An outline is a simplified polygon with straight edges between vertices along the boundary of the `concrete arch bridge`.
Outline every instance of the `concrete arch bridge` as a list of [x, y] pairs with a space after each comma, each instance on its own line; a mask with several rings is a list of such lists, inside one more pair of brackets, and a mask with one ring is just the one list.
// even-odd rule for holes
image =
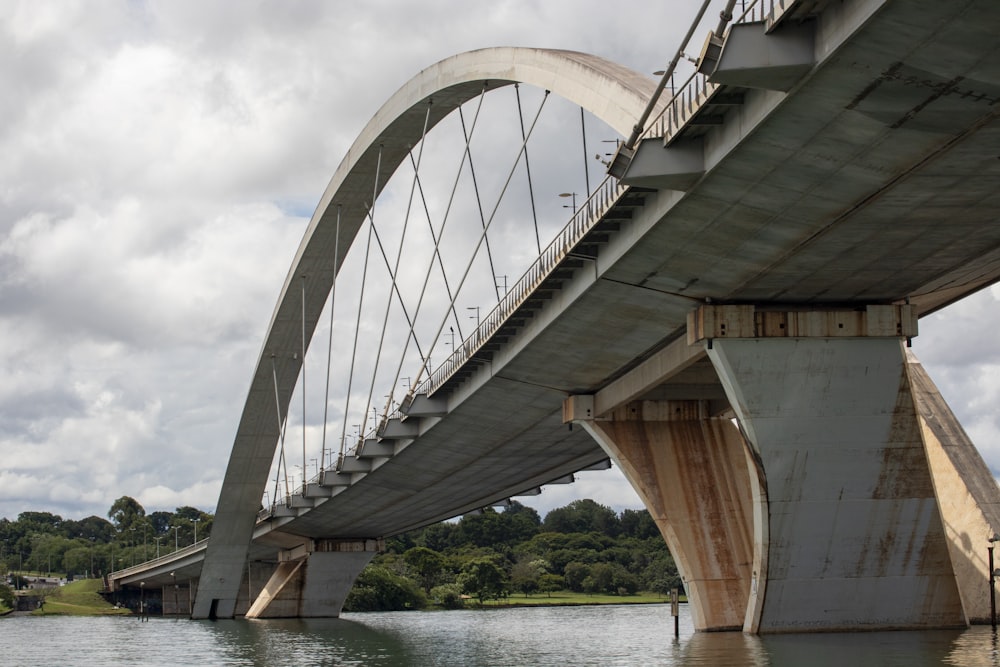
[[[309, 224], [273, 314], [237, 433], [210, 540], [112, 576], [113, 587], [164, 588], [176, 611], [205, 616], [337, 615], [352, 581], [387, 536], [497, 503], [613, 459], [645, 501], [678, 563], [699, 629], [786, 632], [959, 626], [989, 618], [987, 541], [1000, 527], [997, 483], [909, 348], [920, 318], [1000, 278], [1000, 45], [995, 38], [1000, 6], [991, 1], [759, 0], [708, 34], [695, 70], [685, 81], [678, 68], [657, 81], [591, 55], [540, 49], [495, 48], [461, 54], [421, 71], [376, 113], [342, 161]], [[452, 283], [438, 289], [439, 313], [396, 401], [400, 371], [348, 395], [353, 403], [321, 426], [344, 434], [351, 419], [358, 432], [316, 452], [301, 451], [301, 480], [262, 499], [274, 474], [288, 476], [296, 392], [305, 393], [305, 353], [341, 281], [368, 275], [369, 264], [347, 268], [350, 247], [374, 247], [389, 174], [412, 169], [408, 202], [424, 202], [420, 146], [432, 127], [462, 121], [455, 154], [466, 171], [480, 155], [469, 148], [479, 100], [513, 84], [533, 85], [589, 112], [624, 139], [602, 183], [573, 196], [572, 217], [545, 248], [540, 241], [520, 280], [502, 286], [489, 313], [476, 311], [476, 328], [463, 334]], [[370, 262], [389, 268], [388, 301], [406, 304], [404, 270], [384, 248]], [[532, 115], [520, 115], [516, 170], [541, 157], [530, 142]], [[501, 212], [482, 212], [461, 229], [483, 232], [468, 254], [478, 256]], [[418, 335], [413, 301], [393, 311], [411, 321], [403, 348]], [[430, 265], [440, 264], [441, 237], [431, 224]], [[376, 346], [354, 337], [353, 354]], [[371, 398], [389, 390], [383, 407]]]

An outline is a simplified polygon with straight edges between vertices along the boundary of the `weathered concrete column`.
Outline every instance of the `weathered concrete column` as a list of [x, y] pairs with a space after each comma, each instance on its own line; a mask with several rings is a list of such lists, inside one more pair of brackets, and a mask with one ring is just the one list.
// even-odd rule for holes
[[946, 627], [966, 624], [921, 436], [900, 338], [910, 335], [915, 323], [905, 307], [872, 307], [860, 311], [755, 313], [753, 307], [703, 307], [689, 323], [689, 339], [702, 339], [760, 467], [767, 492], [767, 532], [756, 537], [764, 566], [744, 629], [753, 632], [777, 632]]
[[340, 615], [345, 599], [359, 573], [383, 546], [381, 540], [316, 540], [307, 546], [280, 554], [278, 566], [246, 614], [246, 618], [335, 617]]
[[580, 422], [613, 458], [639, 494], [667, 542], [683, 580], [698, 630], [741, 630], [752, 585], [753, 539], [751, 463], [743, 438], [730, 420], [706, 418], [705, 401], [639, 401], [617, 408], [607, 420]]

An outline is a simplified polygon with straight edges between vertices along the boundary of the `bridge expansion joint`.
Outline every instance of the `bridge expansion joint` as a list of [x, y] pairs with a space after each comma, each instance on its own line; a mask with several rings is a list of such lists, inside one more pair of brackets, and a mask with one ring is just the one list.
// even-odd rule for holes
[[829, 338], [852, 337], [912, 338], [917, 335], [917, 314], [911, 305], [866, 305], [855, 308], [825, 308], [814, 306], [704, 305], [688, 314], [687, 341], [691, 346], [703, 340], [711, 341], [716, 338]]

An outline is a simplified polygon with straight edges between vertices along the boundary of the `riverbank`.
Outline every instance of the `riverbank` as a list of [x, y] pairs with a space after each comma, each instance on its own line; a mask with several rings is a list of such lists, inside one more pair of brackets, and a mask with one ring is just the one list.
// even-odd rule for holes
[[98, 594], [102, 584], [101, 579], [84, 579], [68, 583], [64, 586], [44, 591], [44, 603], [39, 608], [29, 613], [35, 616], [84, 616], [129, 615], [133, 613], [128, 609], [115, 607]]

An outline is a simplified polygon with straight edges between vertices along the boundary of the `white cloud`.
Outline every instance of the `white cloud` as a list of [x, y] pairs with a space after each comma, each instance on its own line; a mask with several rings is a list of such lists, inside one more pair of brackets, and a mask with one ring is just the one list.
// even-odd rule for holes
[[[312, 209], [355, 136], [383, 101], [421, 69], [455, 52], [497, 45], [545, 46], [593, 52], [645, 72], [662, 68], [692, 12], [691, 3], [626, 0], [618, 3], [515, 0], [487, 3], [376, 1], [363, 3], [253, 2], [218, 4], [199, 1], [47, 4], [24, 0], [0, 5], [0, 70], [6, 87], [0, 101], [0, 393], [0, 517], [35, 509], [69, 516], [102, 515], [121, 494], [136, 497], [151, 511], [186, 505], [213, 508], [257, 354], [281, 285]], [[919, 353], [995, 469], [1000, 466], [999, 427], [990, 407], [1000, 397], [999, 350], [990, 347], [995, 294], [954, 306], [915, 341]], [[544, 510], [586, 495], [619, 509], [639, 502], [617, 471], [583, 474], [575, 485], [549, 487], [531, 504]], [[586, 190], [573, 156], [538, 152], [531, 153], [533, 171], [558, 175], [537, 195], [543, 221], [564, 214], [557, 192]], [[496, 273], [514, 282], [534, 236], [505, 225], [524, 216], [501, 207], [495, 224], [500, 252]], [[478, 133], [473, 154], [479, 166], [512, 143], [508, 135]], [[428, 169], [454, 178], [454, 156], [428, 157]], [[480, 220], [473, 216], [448, 224], [472, 239]], [[447, 199], [438, 193], [429, 205], [439, 226]], [[322, 399], [310, 408], [309, 433], [318, 433]], [[422, 279], [424, 267], [405, 266], [409, 288]], [[463, 315], [481, 303], [463, 298], [455, 304]], [[954, 315], [968, 344], [953, 344]], [[525, 91], [526, 117], [539, 101]], [[482, 170], [484, 187], [503, 180]], [[405, 208], [409, 190], [404, 182], [399, 203]], [[593, 141], [609, 138], [595, 126]], [[316, 387], [323, 370], [310, 369]], [[293, 417], [288, 437], [302, 424]], [[512, 118], [513, 106], [498, 112]]]

